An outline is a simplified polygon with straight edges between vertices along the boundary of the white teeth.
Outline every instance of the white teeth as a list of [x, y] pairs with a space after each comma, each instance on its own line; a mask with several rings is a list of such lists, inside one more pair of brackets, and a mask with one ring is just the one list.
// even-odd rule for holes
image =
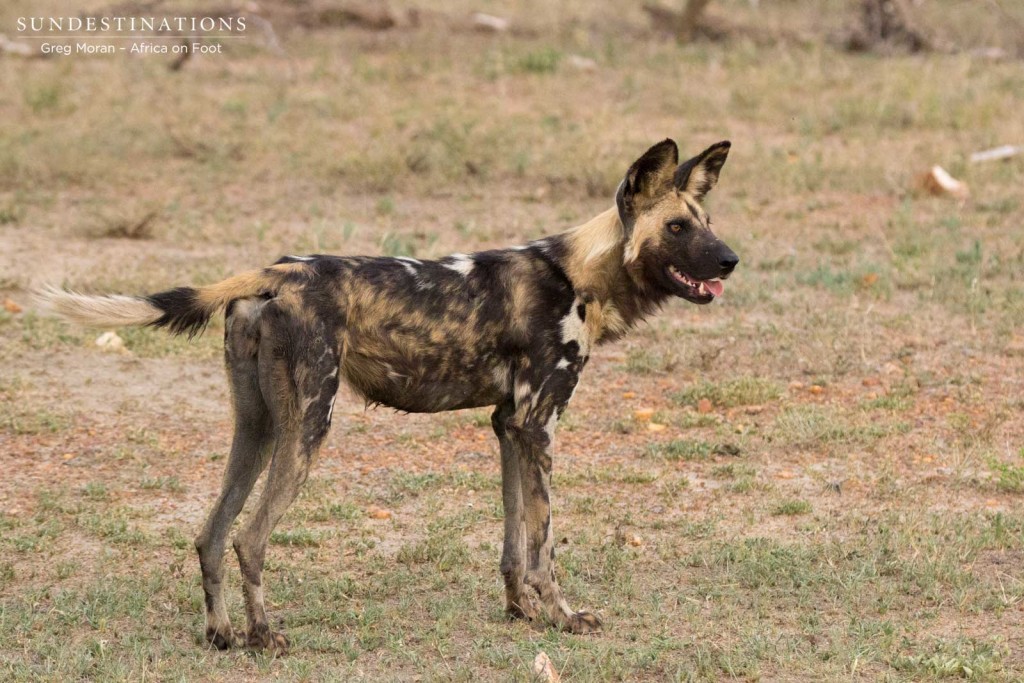
[[[704, 281], [695, 280], [686, 275], [679, 272], [675, 267], [670, 265], [668, 269], [671, 276], [679, 282], [688, 286], [696, 288], [699, 294], [704, 295], [709, 294]], [[718, 277], [708, 281], [719, 281]]]

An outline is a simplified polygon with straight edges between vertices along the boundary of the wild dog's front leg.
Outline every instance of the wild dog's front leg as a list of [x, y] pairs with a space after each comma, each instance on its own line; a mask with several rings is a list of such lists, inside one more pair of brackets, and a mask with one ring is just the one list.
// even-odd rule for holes
[[601, 631], [601, 621], [590, 612], [575, 612], [569, 608], [555, 577], [555, 555], [550, 506], [553, 440], [554, 428], [575, 387], [577, 375], [568, 369], [560, 369], [542, 382], [534, 395], [523, 395], [517, 402], [516, 412], [507, 424], [519, 465], [526, 543], [526, 562], [525, 583], [536, 591], [548, 619], [560, 628], [575, 633], [592, 633]]
[[536, 446], [524, 451], [521, 461], [527, 541], [527, 568], [525, 582], [536, 590], [551, 622], [572, 633], [595, 633], [601, 630], [601, 621], [593, 613], [572, 611], [565, 600], [555, 577], [555, 555], [550, 506], [551, 458], [549, 449]]
[[531, 620], [539, 616], [531, 592], [525, 583], [526, 563], [526, 546], [525, 523], [519, 459], [514, 443], [507, 434], [506, 423], [514, 412], [514, 402], [510, 400], [499, 405], [492, 415], [492, 426], [500, 444], [502, 479], [502, 494], [504, 513], [504, 539], [500, 568], [505, 582], [506, 598], [506, 611], [511, 617]]

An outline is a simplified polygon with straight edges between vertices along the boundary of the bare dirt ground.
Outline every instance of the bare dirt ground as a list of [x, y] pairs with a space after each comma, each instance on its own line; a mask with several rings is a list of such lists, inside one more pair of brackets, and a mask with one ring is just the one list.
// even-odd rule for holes
[[[1011, 4], [996, 12], [949, 0], [921, 4], [921, 22], [958, 49], [913, 56], [848, 55], [829, 42], [847, 16], [845, 3], [711, 4], [740, 23], [813, 38], [765, 43], [743, 37], [681, 46], [651, 28], [643, 11], [610, 3], [418, 3], [422, 23], [389, 30], [278, 27], [285, 57], [251, 40], [172, 72], [161, 58], [0, 59], [0, 301], [0, 411], [0, 677], [12, 680], [527, 680], [536, 652], [546, 651], [566, 680], [1020, 680], [1024, 675], [1024, 231], [1024, 158], [971, 165], [970, 152], [1024, 141], [1024, 76], [1020, 62], [970, 53], [970, 47], [1017, 49]], [[584, 639], [504, 619], [498, 562], [502, 531], [497, 452], [486, 411], [406, 416], [343, 395], [315, 478], [273, 536], [266, 577], [270, 611], [294, 642], [287, 658], [207, 650], [201, 642], [202, 597], [192, 540], [218, 488], [232, 422], [220, 362], [220, 321], [193, 343], [150, 331], [122, 330], [124, 351], [96, 348], [98, 332], [69, 327], [35, 309], [28, 292], [43, 283], [130, 293], [211, 281], [289, 253], [379, 253], [423, 257], [519, 243], [572, 226], [606, 208], [631, 159], [667, 135], [692, 154], [725, 137], [735, 146], [709, 204], [716, 230], [742, 257], [722, 299], [706, 309], [676, 301], [625, 340], [597, 351], [558, 433], [554, 502], [561, 580], [573, 606], [597, 610], [608, 632]], [[939, 163], [971, 187], [966, 202], [919, 193], [915, 177]], [[517, 30], [493, 35], [452, 28], [478, 9], [507, 16]], [[3, 23], [64, 5], [18, 2], [0, 10]], [[237, 571], [228, 559], [232, 617], [243, 619]]]

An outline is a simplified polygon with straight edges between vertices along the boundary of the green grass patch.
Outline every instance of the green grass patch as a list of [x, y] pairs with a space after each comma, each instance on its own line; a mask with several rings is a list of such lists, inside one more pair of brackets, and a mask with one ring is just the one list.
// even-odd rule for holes
[[930, 678], [952, 678], [985, 680], [992, 673], [998, 670], [1003, 656], [1003, 648], [994, 643], [972, 639], [960, 638], [952, 640], [936, 640], [932, 644], [919, 646], [921, 651], [895, 655], [889, 662], [892, 667], [898, 671], [915, 676], [926, 676]]
[[298, 528], [299, 529], [281, 530], [275, 530], [270, 537], [270, 543], [274, 545], [297, 547], [319, 547], [323, 541], [323, 534], [308, 529]]
[[83, 486], [82, 491], [83, 497], [92, 501], [105, 501], [109, 499], [109, 493], [106, 484], [103, 482], [88, 482]]
[[670, 372], [675, 368], [678, 362], [677, 356], [673, 352], [661, 353], [644, 348], [634, 348], [627, 352], [624, 369], [633, 374], [643, 375], [660, 374]]
[[901, 412], [909, 409], [914, 403], [914, 396], [917, 392], [917, 388], [905, 381], [890, 388], [886, 394], [861, 402], [860, 407], [865, 410], [884, 410], [890, 412]]
[[144, 545], [148, 540], [148, 535], [141, 529], [129, 521], [129, 512], [123, 509], [116, 509], [99, 512], [82, 513], [77, 518], [78, 525], [87, 531], [100, 538], [121, 545]]
[[865, 265], [845, 270], [838, 269], [829, 264], [823, 264], [807, 272], [800, 272], [795, 275], [796, 282], [800, 285], [821, 288], [837, 294], [848, 295], [860, 292], [873, 292], [877, 294], [888, 294], [891, 288], [887, 270], [875, 265]]
[[776, 417], [772, 431], [774, 436], [794, 446], [805, 447], [825, 446], [843, 444], [869, 445], [885, 437], [906, 431], [910, 427], [904, 423], [890, 423], [878, 421], [860, 422], [840, 411], [828, 406], [812, 405], [802, 405], [789, 408]]
[[51, 434], [58, 433], [68, 429], [72, 425], [72, 420], [68, 415], [60, 414], [44, 408], [28, 409], [13, 401], [6, 402], [0, 409], [0, 431], [18, 435]]
[[313, 522], [346, 521], [355, 521], [366, 517], [366, 511], [359, 506], [351, 502], [345, 501], [338, 503], [325, 503], [305, 513], [305, 519]]
[[438, 530], [420, 541], [402, 545], [396, 555], [396, 560], [400, 563], [406, 565], [414, 565], [427, 564], [431, 565], [439, 571], [446, 571], [463, 567], [469, 560], [470, 555], [468, 548], [458, 532], [450, 530]]
[[558, 50], [548, 47], [530, 51], [522, 55], [513, 62], [515, 70], [526, 73], [541, 74], [547, 74], [554, 73], [557, 69], [564, 55]]
[[701, 413], [694, 411], [684, 411], [674, 423], [682, 429], [696, 429], [716, 426], [722, 423], [723, 419], [721, 416], [711, 413]]
[[740, 477], [754, 477], [756, 474], [756, 470], [752, 465], [746, 464], [728, 463], [728, 464], [717, 466], [711, 470], [711, 477], [719, 479], [734, 479]]
[[395, 502], [400, 501], [408, 497], [416, 497], [430, 492], [448, 488], [479, 490], [500, 490], [500, 478], [494, 475], [487, 475], [471, 471], [454, 471], [441, 473], [430, 472], [426, 473], [417, 473], [397, 472], [391, 477], [387, 496], [388, 500]]
[[788, 500], [780, 503], [773, 507], [771, 514], [775, 516], [793, 516], [806, 514], [811, 512], [812, 507], [809, 502], [802, 500]]
[[[999, 490], [1012, 493], [1017, 493], [1024, 492], [1024, 462], [1017, 464], [1002, 462], [994, 459], [989, 459], [989, 465], [996, 476], [995, 485]], [[1024, 448], [1019, 453], [1020, 458], [1024, 459]]]
[[728, 489], [731, 493], [744, 494], [756, 491], [766, 491], [771, 489], [771, 484], [756, 478], [756, 476], [747, 474], [743, 474], [737, 476], [733, 482], [729, 484]]
[[801, 588], [813, 583], [826, 580], [822, 566], [823, 560], [818, 549], [796, 544], [782, 544], [770, 538], [750, 538], [735, 542], [721, 544], [708, 555], [698, 561], [705, 561], [744, 587], [749, 589], [772, 588]]
[[182, 492], [186, 489], [178, 477], [173, 476], [153, 477], [144, 477], [140, 482], [141, 488], [145, 490], [158, 490], [176, 493]]
[[768, 379], [753, 377], [743, 377], [714, 384], [706, 381], [671, 396], [678, 404], [696, 406], [701, 399], [709, 399], [713, 405], [725, 408], [740, 406], [761, 404], [777, 399], [781, 394], [781, 389], [778, 384]]
[[713, 445], [704, 441], [681, 439], [677, 439], [661, 443], [650, 443], [645, 450], [647, 455], [673, 460], [704, 460], [710, 458], [715, 449]]
[[556, 471], [553, 476], [554, 480], [553, 486], [567, 486], [579, 483], [608, 484], [647, 484], [658, 480], [661, 475], [661, 472], [628, 468], [590, 468], [563, 473]]

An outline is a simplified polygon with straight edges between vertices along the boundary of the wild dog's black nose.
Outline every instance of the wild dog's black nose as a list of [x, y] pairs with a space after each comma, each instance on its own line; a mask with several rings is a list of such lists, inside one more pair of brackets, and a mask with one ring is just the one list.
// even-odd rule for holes
[[719, 264], [722, 274], [727, 274], [733, 271], [739, 261], [738, 256], [730, 249], [726, 248], [719, 256]]

